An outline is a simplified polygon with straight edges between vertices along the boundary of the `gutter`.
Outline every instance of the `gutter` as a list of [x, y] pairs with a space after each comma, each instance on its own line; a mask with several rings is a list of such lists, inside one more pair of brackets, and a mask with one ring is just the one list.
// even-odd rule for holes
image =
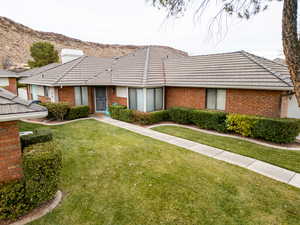
[[22, 119], [39, 118], [43, 118], [47, 116], [48, 115], [48, 111], [43, 111], [39, 112], [25, 113], [12, 114], [8, 114], [0, 115], [0, 122], [11, 121], [19, 120]]

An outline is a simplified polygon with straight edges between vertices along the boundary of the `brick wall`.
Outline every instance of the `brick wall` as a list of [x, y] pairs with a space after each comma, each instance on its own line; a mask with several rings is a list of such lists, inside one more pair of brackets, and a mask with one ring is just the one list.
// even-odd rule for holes
[[[280, 111], [285, 108], [281, 103], [281, 95], [285, 93], [281, 91], [257, 90], [231, 89], [227, 89], [226, 96], [226, 106], [225, 111], [228, 112], [246, 114], [258, 115], [270, 117], [277, 117], [284, 116], [285, 113]], [[166, 108], [182, 106], [182, 107], [186, 107], [200, 109], [204, 109], [206, 106], [206, 89], [204, 88], [173, 87], [165, 87], [165, 102]]]
[[227, 89], [226, 107], [226, 111], [231, 112], [244, 114], [248, 114], [259, 115], [270, 117], [280, 117], [281, 111], [281, 97], [282, 91], [257, 90], [253, 90], [231, 89]]
[[9, 82], [9, 86], [8, 86], [4, 88], [11, 92], [15, 94], [19, 94], [17, 92], [17, 79], [15, 78], [8, 78]]
[[60, 102], [67, 102], [71, 105], [69, 106], [74, 106], [75, 104], [75, 98], [74, 87], [71, 87], [65, 86], [61, 88], [59, 86], [58, 89], [58, 97]]
[[107, 87], [108, 101], [108, 105], [111, 105], [113, 103], [117, 103], [121, 105], [127, 106], [127, 98], [123, 97], [117, 97], [116, 94], [116, 87]]
[[21, 156], [21, 151], [19, 135], [19, 131], [16, 120], [11, 122], [0, 122], [0, 182], [4, 182], [21, 178], [22, 177]]
[[205, 99], [206, 93], [205, 88], [200, 88], [180, 87], [166, 87], [165, 90], [165, 104], [166, 108], [175, 107], [186, 107], [200, 109], [204, 109], [205, 107]]

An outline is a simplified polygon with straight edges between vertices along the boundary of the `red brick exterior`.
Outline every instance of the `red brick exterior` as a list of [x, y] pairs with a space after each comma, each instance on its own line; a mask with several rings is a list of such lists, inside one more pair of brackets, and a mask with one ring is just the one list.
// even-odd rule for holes
[[9, 82], [9, 86], [5, 87], [4, 88], [13, 93], [17, 95], [18, 94], [17, 89], [17, 79], [15, 78], [8, 78]]
[[167, 109], [173, 107], [186, 107], [198, 109], [204, 109], [205, 107], [205, 99], [206, 93], [205, 88], [200, 88], [180, 87], [166, 87], [165, 90], [165, 105]]
[[116, 94], [116, 87], [107, 87], [108, 103], [108, 105], [111, 105], [113, 103], [117, 103], [121, 105], [127, 106], [127, 98], [123, 97], [117, 97]]
[[71, 105], [69, 106], [74, 106], [75, 104], [75, 96], [74, 87], [71, 87], [65, 86], [61, 88], [59, 86], [58, 91], [58, 97], [60, 102], [67, 102]]
[[[282, 91], [256, 90], [232, 89], [227, 89], [226, 94], [226, 106], [225, 111], [227, 112], [245, 114], [258, 115], [270, 117], [277, 117], [284, 116], [284, 112], [282, 112], [282, 103], [281, 99], [284, 92]], [[206, 89], [204, 88], [173, 87], [165, 87], [165, 102], [166, 108], [182, 106], [182, 107], [186, 107], [200, 109], [204, 109], [206, 106]]]
[[284, 93], [281, 91], [255, 90], [230, 89], [228, 88], [226, 95], [226, 111], [235, 113], [248, 114], [265, 116], [270, 117], [280, 117], [281, 113], [281, 95]]
[[11, 122], [1, 122], [0, 125], [0, 182], [6, 182], [12, 180], [18, 179], [22, 177], [21, 156], [21, 151], [19, 135], [19, 131], [16, 120]]

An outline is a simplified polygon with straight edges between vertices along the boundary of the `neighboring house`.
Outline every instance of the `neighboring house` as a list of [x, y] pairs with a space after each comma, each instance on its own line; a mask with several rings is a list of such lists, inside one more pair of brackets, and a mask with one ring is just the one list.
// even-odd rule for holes
[[[125, 56], [112, 58], [100, 58], [88, 56], [82, 56], [25, 79], [22, 79], [22, 83], [29, 84], [29, 90], [33, 99], [38, 99], [55, 102], [60, 101], [68, 102], [72, 105], [89, 105], [92, 113], [107, 111], [109, 105], [116, 103], [128, 106], [128, 108], [144, 112], [149, 112], [177, 106], [181, 106], [193, 108], [222, 110], [228, 112], [260, 115], [274, 117], [288, 117], [290, 100], [293, 95], [293, 88], [286, 66], [242, 51], [229, 53], [197, 56], [184, 56], [167, 49], [156, 47], [147, 47]], [[295, 107], [296, 111], [300, 115], [299, 107]]]
[[[19, 77], [23, 78], [23, 79], [28, 77], [36, 75], [60, 65], [59, 63], [53, 63], [40, 67], [35, 68], [18, 73]], [[24, 89], [19, 89], [19, 96], [25, 99], [32, 99], [36, 100], [38, 99], [37, 95], [41, 93], [39, 92], [43, 92], [43, 88], [42, 90], [39, 90], [39, 88], [33, 85], [32, 86], [32, 87], [34, 98], [32, 98], [31, 93], [28, 92], [29, 90], [27, 87], [24, 92]], [[42, 95], [44, 95], [43, 93]]]
[[0, 87], [2, 87], [16, 94], [17, 94], [17, 78], [19, 77], [16, 73], [6, 70], [4, 70], [0, 69]]
[[22, 176], [21, 159], [21, 150], [17, 120], [27, 118], [39, 118], [47, 116], [47, 109], [39, 105], [33, 104], [22, 99], [18, 97], [14, 94], [8, 91], [3, 88], [0, 88], [0, 159], [0, 183], [20, 178]]

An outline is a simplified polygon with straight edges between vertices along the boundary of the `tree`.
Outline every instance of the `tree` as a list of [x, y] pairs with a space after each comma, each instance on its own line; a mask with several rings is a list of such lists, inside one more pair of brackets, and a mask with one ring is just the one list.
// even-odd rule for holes
[[[283, 49], [290, 74], [294, 87], [294, 91], [297, 98], [298, 104], [300, 107], [300, 40], [298, 34], [298, 24], [297, 11], [298, 9], [297, 0], [284, 0], [282, 18], [282, 31]], [[269, 5], [272, 0], [222, 0], [218, 1], [206, 0], [197, 0], [199, 4], [195, 12], [197, 14], [202, 14], [210, 3], [217, 2], [220, 7], [218, 12], [213, 19], [221, 18], [223, 12], [229, 15], [235, 15], [240, 18], [244, 19], [248, 19], [252, 16], [256, 15], [262, 11], [268, 9]], [[163, 8], [167, 10], [167, 16], [183, 16], [187, 7], [192, 2], [189, 0], [151, 0], [154, 6], [160, 9]]]
[[51, 43], [45, 42], [36, 42], [35, 44], [34, 42], [30, 49], [31, 55], [31, 56], [33, 59], [33, 61], [31, 60], [28, 61], [28, 63], [31, 68], [38, 67], [39, 67], [50, 64], [51, 63], [58, 62], [59, 60], [59, 58], [57, 50], [55, 50], [53, 45]]

